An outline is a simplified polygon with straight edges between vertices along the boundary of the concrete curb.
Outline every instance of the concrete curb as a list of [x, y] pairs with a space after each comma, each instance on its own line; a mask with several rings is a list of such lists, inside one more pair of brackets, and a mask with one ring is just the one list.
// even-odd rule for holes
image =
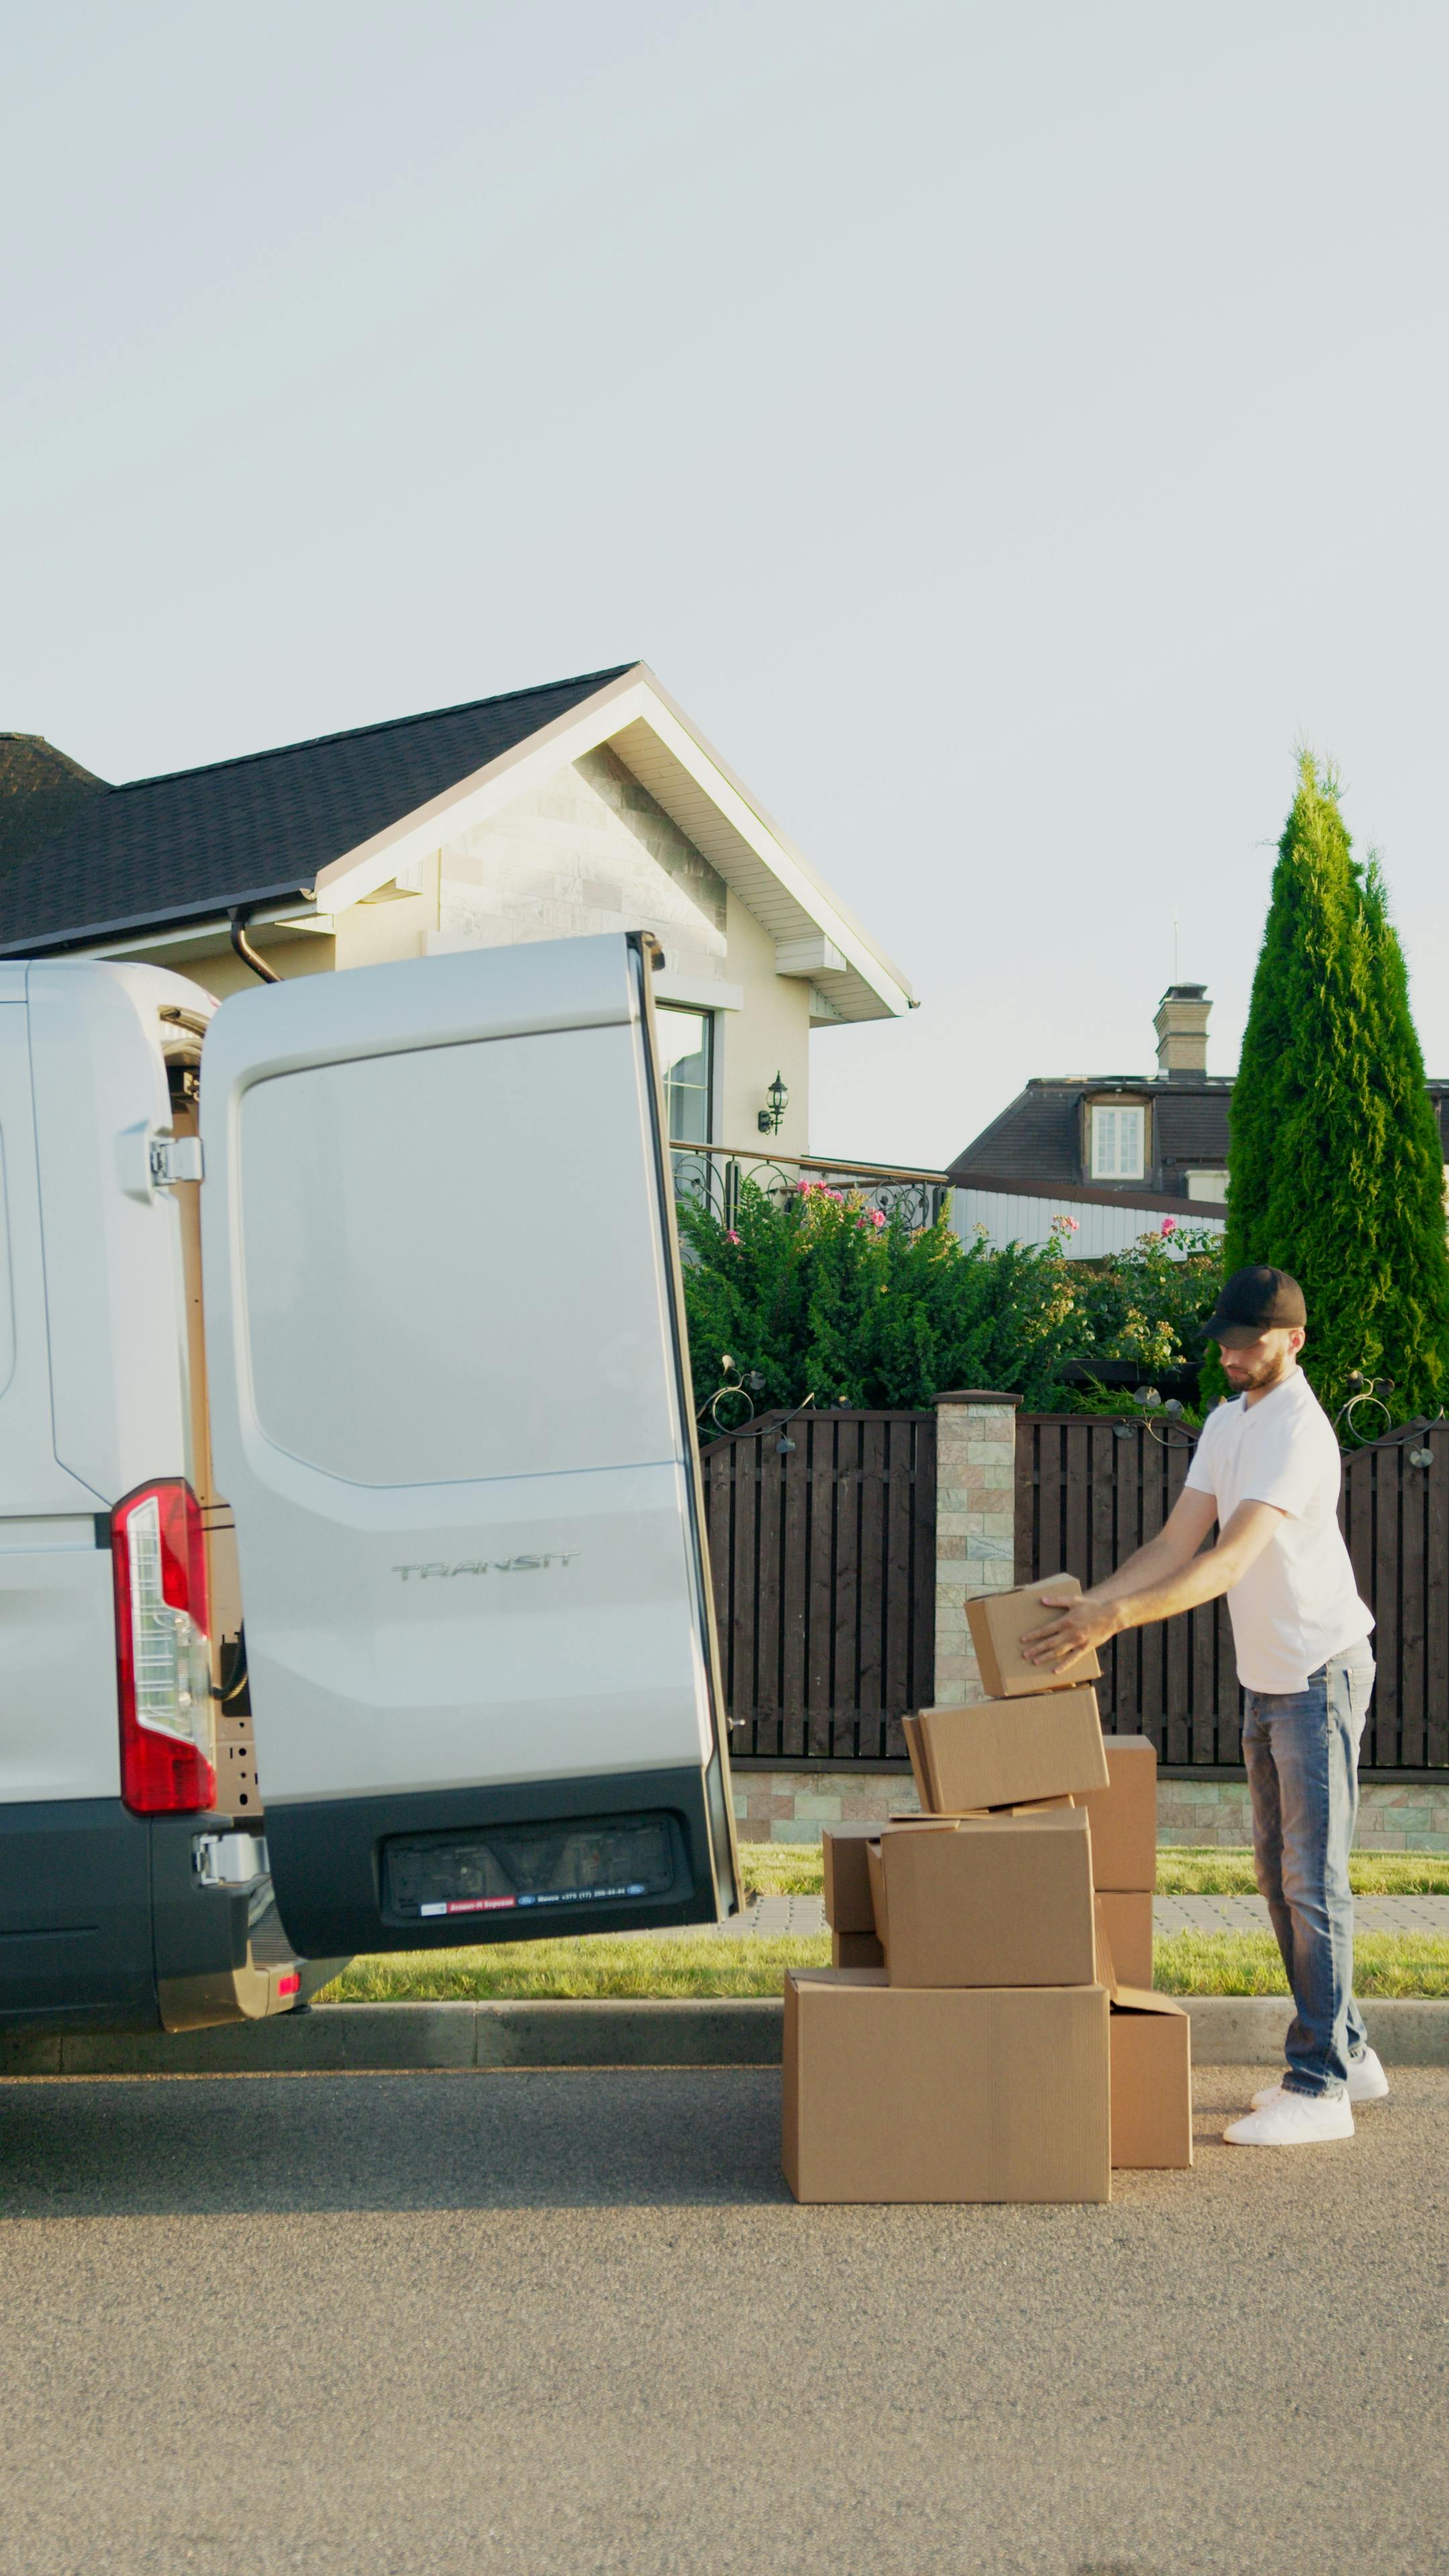
[[[0, 2076], [160, 2075], [568, 2068], [763, 2066], [780, 2062], [783, 2007], [775, 1999], [708, 2001], [670, 1999], [320, 2005], [309, 2013], [183, 2034], [13, 2034], [0, 2038]], [[1194, 2060], [1200, 2064], [1270, 2066], [1279, 2061], [1292, 2008], [1286, 1997], [1213, 1997], [1190, 2000]], [[1389, 2000], [1364, 2005], [1371, 2040], [1387, 2064], [1449, 2066], [1449, 2000]]]

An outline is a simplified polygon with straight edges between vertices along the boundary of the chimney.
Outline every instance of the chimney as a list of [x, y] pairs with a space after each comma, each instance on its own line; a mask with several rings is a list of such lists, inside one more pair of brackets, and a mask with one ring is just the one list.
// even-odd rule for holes
[[1159, 1078], [1181, 1081], [1205, 1078], [1207, 1068], [1207, 1029], [1211, 1006], [1204, 984], [1175, 983], [1166, 990], [1155, 1016]]

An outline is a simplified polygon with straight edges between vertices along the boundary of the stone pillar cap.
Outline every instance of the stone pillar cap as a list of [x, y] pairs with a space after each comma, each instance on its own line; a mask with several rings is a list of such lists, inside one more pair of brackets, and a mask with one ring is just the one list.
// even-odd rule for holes
[[936, 1405], [993, 1405], [1019, 1408], [1023, 1400], [1021, 1394], [985, 1389], [965, 1389], [959, 1390], [939, 1391], [935, 1399]]

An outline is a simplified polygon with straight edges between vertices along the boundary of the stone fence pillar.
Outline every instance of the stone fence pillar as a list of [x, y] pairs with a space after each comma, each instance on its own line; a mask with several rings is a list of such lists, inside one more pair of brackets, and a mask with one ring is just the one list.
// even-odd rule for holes
[[956, 1390], [937, 1396], [937, 1523], [935, 1615], [935, 1705], [960, 1706], [985, 1696], [966, 1618], [966, 1599], [1014, 1587], [1016, 1413], [1021, 1396], [984, 1390]]

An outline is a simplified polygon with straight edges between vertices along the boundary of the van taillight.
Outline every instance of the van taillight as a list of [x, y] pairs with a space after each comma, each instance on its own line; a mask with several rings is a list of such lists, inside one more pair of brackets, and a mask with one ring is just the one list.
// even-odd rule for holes
[[116, 1604], [123, 1800], [138, 1814], [207, 1810], [215, 1802], [214, 1739], [204, 1538], [199, 1507], [187, 1483], [167, 1479], [141, 1487], [113, 1509], [111, 1527]]

